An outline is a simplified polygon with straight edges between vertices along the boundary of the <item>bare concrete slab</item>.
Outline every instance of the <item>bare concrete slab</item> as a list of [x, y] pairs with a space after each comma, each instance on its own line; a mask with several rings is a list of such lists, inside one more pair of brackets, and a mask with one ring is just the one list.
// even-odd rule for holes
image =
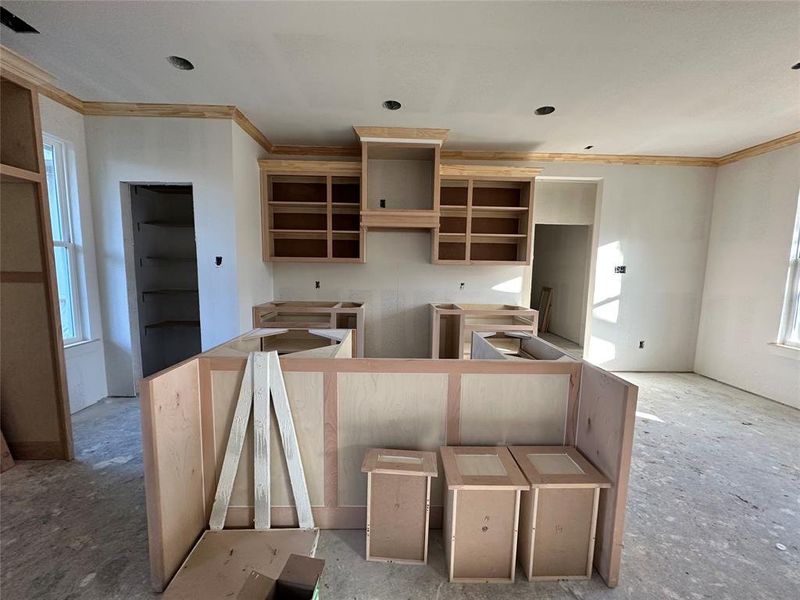
[[[424, 567], [365, 562], [363, 531], [323, 531], [317, 555], [326, 560], [322, 598], [359, 600], [533, 598], [545, 600], [609, 598], [654, 599], [749, 599], [796, 598], [800, 583], [800, 436], [800, 412], [693, 374], [622, 374], [641, 387], [620, 587], [610, 591], [597, 576], [587, 582], [527, 583], [519, 570], [515, 585], [450, 585], [446, 580], [440, 531], [432, 531], [428, 565]], [[84, 410], [73, 418], [77, 461], [69, 462], [22, 462], [0, 477], [0, 593], [4, 600], [85, 598], [98, 600], [158, 598], [149, 592], [146, 532], [138, 404], [137, 400], [109, 400]]]

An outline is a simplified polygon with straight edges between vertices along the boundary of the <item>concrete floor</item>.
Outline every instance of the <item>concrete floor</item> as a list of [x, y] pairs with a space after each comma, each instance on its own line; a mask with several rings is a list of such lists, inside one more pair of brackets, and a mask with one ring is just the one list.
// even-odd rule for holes
[[539, 336], [546, 341], [560, 348], [570, 355], [579, 359], [583, 357], [583, 348], [580, 344], [554, 334], [547, 332], [543, 333], [540, 333]]
[[[318, 555], [327, 560], [323, 580], [323, 600], [489, 598], [588, 599], [592, 598], [671, 599], [756, 599], [797, 598], [800, 585], [800, 460], [798, 452], [799, 412], [693, 374], [622, 374], [641, 387], [620, 587], [610, 591], [596, 575], [590, 582], [525, 583], [519, 572], [514, 585], [458, 585], [446, 583], [440, 532], [431, 535], [430, 565], [419, 567], [365, 562], [363, 531], [322, 531]], [[133, 599], [157, 597], [149, 592], [145, 516], [137, 401], [116, 399], [93, 406], [74, 416], [74, 434], [77, 459], [73, 462], [22, 462], [0, 478], [0, 594], [4, 600], [53, 599]]]

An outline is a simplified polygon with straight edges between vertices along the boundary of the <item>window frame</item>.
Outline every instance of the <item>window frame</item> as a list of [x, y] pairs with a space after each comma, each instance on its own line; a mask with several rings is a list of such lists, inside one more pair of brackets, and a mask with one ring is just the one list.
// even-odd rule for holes
[[[69, 338], [63, 337], [62, 341], [64, 348], [87, 340], [85, 329], [83, 325], [83, 297], [80, 283], [78, 257], [79, 248], [75, 241], [74, 221], [72, 213], [71, 190], [69, 183], [68, 162], [68, 155], [65, 142], [54, 136], [43, 133], [43, 146], [49, 146], [53, 148], [55, 179], [55, 186], [58, 194], [57, 203], [61, 226], [61, 234], [62, 240], [55, 239], [55, 232], [51, 232], [51, 240], [54, 247], [62, 247], [66, 249], [70, 276], [72, 317], [75, 335]], [[54, 203], [48, 191], [48, 210], [52, 209]]]
[[789, 257], [789, 261], [784, 300], [777, 343], [800, 351], [800, 192], [798, 192], [798, 200], [793, 231], [792, 243]]

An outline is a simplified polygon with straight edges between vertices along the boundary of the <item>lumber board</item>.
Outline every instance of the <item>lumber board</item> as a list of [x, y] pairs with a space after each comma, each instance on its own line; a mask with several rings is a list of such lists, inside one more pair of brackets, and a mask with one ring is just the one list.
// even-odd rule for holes
[[253, 360], [252, 355], [248, 357], [239, 393], [225, 453], [209, 524], [210, 530], [220, 530], [224, 527], [228, 507], [235, 478], [239, 465], [240, 458], [249, 420], [252, 403], [252, 382]]
[[314, 520], [297, 436], [284, 380], [277, 352], [269, 352], [270, 385], [276, 418], [278, 423], [285, 459], [288, 470], [300, 528], [314, 528]]
[[269, 529], [271, 508], [270, 495], [271, 488], [270, 479], [270, 431], [271, 427], [270, 410], [270, 372], [268, 354], [261, 352], [256, 352], [253, 359], [253, 394], [254, 477], [255, 529]]

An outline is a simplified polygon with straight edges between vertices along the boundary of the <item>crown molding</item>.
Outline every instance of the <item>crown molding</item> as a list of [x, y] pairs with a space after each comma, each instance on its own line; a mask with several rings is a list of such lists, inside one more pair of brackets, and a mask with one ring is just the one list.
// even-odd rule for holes
[[795, 144], [800, 143], [800, 131], [765, 142], [725, 155], [717, 159], [717, 165], [721, 166], [770, 152]]
[[[36, 86], [41, 94], [71, 109], [88, 116], [125, 116], [230, 119], [270, 154], [294, 156], [349, 157], [361, 156], [361, 149], [357, 146], [331, 146], [275, 145], [234, 105], [211, 105], [84, 101], [57, 87], [51, 74], [0, 44], [0, 70], [8, 72]], [[493, 150], [441, 150], [441, 160], [528, 162], [563, 162], [599, 164], [715, 167], [725, 165], [800, 143], [800, 132], [796, 132], [718, 157], [557, 153]], [[353, 127], [358, 136], [390, 138], [446, 140], [448, 129], [432, 129], [368, 127]]]

